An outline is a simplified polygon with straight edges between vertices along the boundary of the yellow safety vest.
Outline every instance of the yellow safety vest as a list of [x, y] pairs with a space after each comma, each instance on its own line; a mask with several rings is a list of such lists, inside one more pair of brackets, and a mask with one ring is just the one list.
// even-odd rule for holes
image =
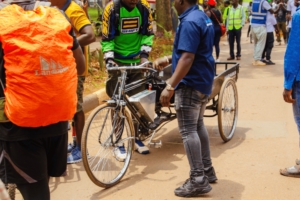
[[228, 28], [229, 30], [233, 30], [233, 28], [237, 29], [237, 30], [241, 28], [242, 18], [242, 9], [244, 8], [240, 7], [235, 10], [235, 13], [233, 13], [233, 9], [232, 7], [229, 11], [229, 21]]

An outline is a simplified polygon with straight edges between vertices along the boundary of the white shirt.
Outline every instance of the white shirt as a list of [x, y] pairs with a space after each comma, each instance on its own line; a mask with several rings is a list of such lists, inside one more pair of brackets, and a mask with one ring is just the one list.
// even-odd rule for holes
[[[288, 4], [288, 6], [287, 10], [290, 11], [291, 11], [291, 16], [293, 16], [296, 12], [297, 7], [294, 5], [294, 0], [290, 0]], [[292, 26], [292, 20], [290, 20], [288, 26], [288, 28], [291, 28]]]
[[[263, 9], [268, 11], [269, 10], [272, 8], [268, 2], [266, 1], [264, 1], [263, 5]], [[252, 23], [251, 27], [257, 27], [262, 26], [266, 26], [266, 24], [260, 24]]]
[[274, 15], [269, 12], [267, 12], [266, 27], [267, 33], [272, 32], [276, 31], [275, 30], [274, 24], [275, 26], [277, 23], [277, 21]]

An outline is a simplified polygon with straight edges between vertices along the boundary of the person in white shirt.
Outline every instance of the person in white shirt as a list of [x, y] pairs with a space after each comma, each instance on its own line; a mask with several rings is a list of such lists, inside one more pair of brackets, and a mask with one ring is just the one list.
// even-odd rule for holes
[[295, 5], [295, 1], [293, 0], [289, 0], [288, 5], [287, 12], [288, 10], [288, 17], [289, 21], [287, 29], [287, 41], [288, 41], [290, 33], [290, 31], [292, 27], [292, 18], [293, 16], [296, 12], [297, 6]]
[[[262, 57], [261, 61], [267, 64], [268, 65], [276, 65], [269, 59], [271, 59], [271, 55], [272, 49], [274, 45], [274, 32], [275, 30], [277, 35], [279, 32], [277, 25], [277, 21], [274, 15], [269, 12], [268, 11], [267, 16], [266, 24], [267, 36], [266, 43]], [[266, 57], [266, 61], [265, 59]]]
[[272, 15], [274, 12], [269, 3], [265, 0], [253, 0], [252, 14], [252, 18], [251, 23], [252, 21], [251, 28], [252, 34], [254, 41], [254, 46], [253, 65], [256, 66], [262, 66], [266, 65], [265, 63], [261, 62], [261, 58], [266, 42], [267, 31], [266, 30], [266, 21], [267, 11], [269, 11]]

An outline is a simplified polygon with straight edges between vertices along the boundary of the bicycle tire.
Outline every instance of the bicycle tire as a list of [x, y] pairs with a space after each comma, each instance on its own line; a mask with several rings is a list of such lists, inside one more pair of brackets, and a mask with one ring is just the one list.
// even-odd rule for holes
[[[234, 134], [236, 128], [238, 113], [238, 97], [237, 88], [235, 83], [234, 80], [229, 78], [224, 81], [221, 88], [218, 101], [218, 123], [219, 131], [220, 135], [224, 142], [227, 142], [231, 140]], [[233, 95], [229, 94], [229, 92], [233, 92]]]
[[15, 200], [16, 185], [17, 184], [8, 184], [8, 194], [11, 200]]
[[[95, 171], [93, 171], [92, 166], [93, 163], [89, 164], [89, 159], [91, 159], [88, 149], [89, 132], [93, 123], [99, 118], [101, 119], [101, 116], [97, 117], [101, 111], [114, 109], [116, 105], [110, 105], [106, 103], [95, 108], [89, 116], [87, 120], [83, 131], [81, 148], [82, 150], [82, 158], [85, 170], [88, 176], [95, 185], [105, 188], [109, 188], [119, 183], [126, 173], [129, 166], [132, 155], [133, 148], [134, 144], [134, 140], [128, 140], [127, 149], [127, 156], [124, 162], [124, 166], [118, 171], [120, 171], [112, 181], [106, 182], [102, 180], [97, 176], [98, 172], [95, 175]], [[134, 131], [132, 123], [131, 118], [128, 112], [125, 112], [125, 121], [124, 119], [125, 128], [124, 128], [126, 132], [130, 137], [134, 137]], [[107, 162], [109, 163], [117, 159], [112, 157], [111, 161], [106, 161], [105, 166]], [[100, 142], [101, 136], [99, 132], [99, 144]], [[106, 153], [102, 160], [106, 159]], [[98, 156], [100, 157], [98, 163], [98, 165], [102, 156]], [[101, 145], [103, 149], [107, 148]], [[96, 155], [95, 157], [99, 154], [99, 150]], [[104, 166], [101, 170], [106, 169]], [[115, 163], [122, 163], [119, 161]], [[105, 117], [108, 119], [111, 117]], [[106, 122], [109, 124], [112, 122]], [[111, 148], [110, 146], [106, 149]], [[101, 176], [102, 171], [99, 175]], [[104, 127], [105, 124], [101, 126]], [[92, 153], [91, 155], [93, 155], [93, 151]], [[93, 159], [96, 160], [97, 158]], [[103, 133], [103, 127], [102, 130]]]

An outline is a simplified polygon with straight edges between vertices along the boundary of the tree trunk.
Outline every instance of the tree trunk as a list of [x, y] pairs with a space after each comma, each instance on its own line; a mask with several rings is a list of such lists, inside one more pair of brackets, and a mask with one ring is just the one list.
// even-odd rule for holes
[[[172, 27], [171, 12], [170, 0], [157, 0], [156, 3], [156, 10], [157, 20], [157, 24], [161, 25], [166, 31], [172, 31]], [[164, 32], [164, 31], [161, 27], [157, 26], [157, 32], [165, 33]]]

